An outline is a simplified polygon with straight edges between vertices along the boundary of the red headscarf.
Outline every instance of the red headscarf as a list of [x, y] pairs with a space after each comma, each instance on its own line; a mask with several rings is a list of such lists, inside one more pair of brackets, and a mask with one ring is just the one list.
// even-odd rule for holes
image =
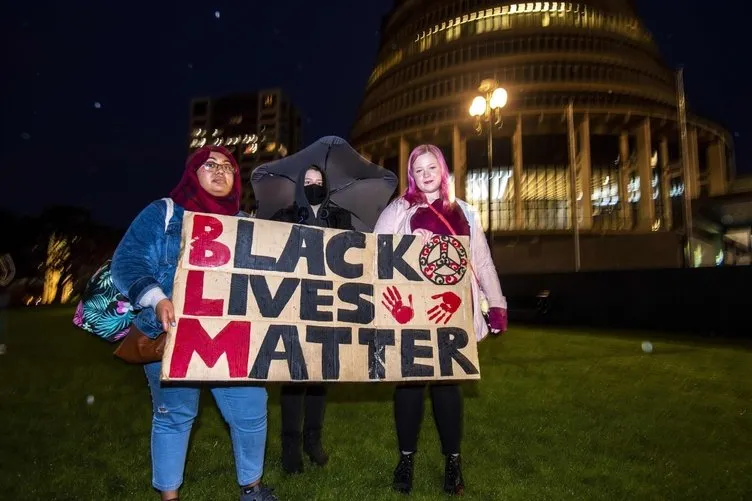
[[[177, 204], [190, 211], [235, 216], [239, 211], [242, 187], [238, 164], [232, 154], [222, 146], [205, 146], [198, 149], [188, 157], [183, 175], [177, 186], [171, 191], [170, 196]], [[235, 169], [233, 186], [231, 192], [226, 197], [217, 197], [209, 193], [200, 185], [197, 173], [198, 169], [208, 160], [212, 151], [224, 154]]]

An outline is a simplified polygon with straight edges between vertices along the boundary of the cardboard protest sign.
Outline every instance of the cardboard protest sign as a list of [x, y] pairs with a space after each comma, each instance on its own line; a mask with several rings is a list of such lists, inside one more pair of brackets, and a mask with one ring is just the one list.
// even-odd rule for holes
[[177, 325], [168, 332], [162, 368], [162, 381], [328, 381], [353, 382], [454, 379], [480, 379], [472, 309], [468, 237], [434, 236], [426, 245], [413, 235], [378, 235], [243, 218], [184, 212], [182, 249], [175, 278], [173, 296]]

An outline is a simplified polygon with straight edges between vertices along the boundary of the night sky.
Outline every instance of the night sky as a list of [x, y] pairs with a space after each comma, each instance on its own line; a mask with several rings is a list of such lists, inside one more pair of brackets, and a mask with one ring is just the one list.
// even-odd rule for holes
[[[304, 145], [325, 134], [348, 136], [377, 52], [381, 16], [391, 8], [392, 0], [310, 0], [129, 1], [6, 1], [1, 25], [4, 42], [2, 136], [0, 159], [4, 182], [0, 186], [0, 207], [24, 214], [36, 215], [48, 204], [68, 204], [88, 207], [97, 221], [124, 227], [149, 201], [165, 196], [180, 177], [186, 149], [189, 103], [193, 96], [211, 96], [281, 86], [304, 113]], [[738, 172], [752, 174], [752, 149], [747, 143], [752, 136], [749, 83], [746, 78], [749, 38], [741, 0], [637, 0], [639, 11], [670, 66], [684, 65], [689, 107], [725, 125], [735, 136]]]

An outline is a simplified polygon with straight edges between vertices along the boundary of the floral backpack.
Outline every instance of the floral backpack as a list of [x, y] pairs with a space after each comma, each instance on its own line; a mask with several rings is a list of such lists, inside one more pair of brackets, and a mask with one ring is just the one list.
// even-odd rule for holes
[[[100, 267], [89, 280], [80, 301], [77, 306], [73, 319], [74, 325], [100, 338], [113, 343], [123, 338], [127, 333], [133, 320], [141, 310], [134, 308], [127, 297], [118, 290], [113, 281], [111, 271], [111, 259]], [[165, 233], [174, 212], [174, 205], [171, 198], [163, 198], [167, 205], [167, 210], [165, 218]]]

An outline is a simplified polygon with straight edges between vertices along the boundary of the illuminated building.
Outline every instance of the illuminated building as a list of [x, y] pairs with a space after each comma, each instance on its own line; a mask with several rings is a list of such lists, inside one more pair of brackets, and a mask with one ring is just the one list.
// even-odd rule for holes
[[255, 204], [250, 182], [251, 171], [260, 164], [283, 157], [299, 150], [301, 145], [301, 120], [299, 112], [280, 89], [265, 89], [253, 93], [229, 95], [217, 98], [197, 98], [192, 100], [190, 110], [190, 128], [188, 143], [190, 152], [206, 144], [223, 146], [231, 151], [240, 165], [243, 182], [243, 197], [241, 208], [247, 212], [252, 212]]
[[[491, 183], [491, 213], [495, 260], [512, 264], [516, 271], [554, 271], [571, 269], [573, 258], [567, 105], [573, 103], [576, 168], [577, 227], [582, 236], [583, 267], [595, 268], [680, 266], [683, 246], [675, 231], [682, 228], [682, 198], [685, 192], [693, 199], [725, 195], [733, 178], [733, 146], [729, 134], [719, 125], [687, 111], [688, 180], [683, 174], [675, 73], [666, 66], [629, 0], [583, 0], [579, 2], [513, 2], [498, 0], [397, 0], [383, 21], [380, 47], [351, 136], [351, 143], [365, 156], [399, 174], [401, 190], [406, 186], [407, 157], [413, 146], [429, 142], [441, 146], [453, 171], [455, 194], [478, 207], [485, 230], [489, 190], [486, 140], [476, 134], [469, 109], [482, 80], [492, 78], [508, 91], [508, 102], [502, 111], [503, 126], [494, 132]], [[705, 231], [698, 222], [695, 238], [703, 239]]]
[[73, 279], [70, 272], [70, 264], [71, 252], [69, 240], [57, 234], [52, 233], [49, 238], [45, 263], [45, 268], [43, 290], [41, 304], [53, 304], [58, 298], [60, 292], [60, 302], [63, 304], [67, 303], [72, 293]]

